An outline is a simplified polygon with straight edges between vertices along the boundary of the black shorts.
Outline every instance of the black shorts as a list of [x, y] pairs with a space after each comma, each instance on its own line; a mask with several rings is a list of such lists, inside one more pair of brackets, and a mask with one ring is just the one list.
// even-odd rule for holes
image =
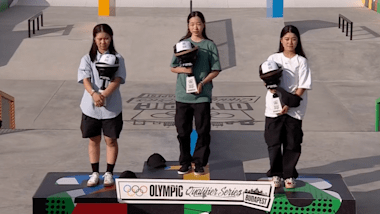
[[118, 139], [120, 135], [123, 126], [122, 113], [120, 113], [117, 117], [109, 119], [96, 119], [88, 116], [82, 113], [82, 117], [80, 129], [81, 129], [83, 138], [88, 138], [95, 137], [101, 135], [101, 131], [102, 129], [104, 135], [113, 139]]

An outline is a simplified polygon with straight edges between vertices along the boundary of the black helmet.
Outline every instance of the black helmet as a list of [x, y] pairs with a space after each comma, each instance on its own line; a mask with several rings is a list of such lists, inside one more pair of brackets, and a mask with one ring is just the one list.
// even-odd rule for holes
[[260, 65], [259, 70], [259, 74], [261, 79], [265, 82], [266, 86], [268, 89], [277, 88], [280, 82], [280, 77], [282, 76], [282, 72], [283, 70], [282, 66], [274, 61], [266, 61]]
[[136, 174], [134, 172], [127, 170], [123, 172], [122, 172], [119, 177], [120, 178], [137, 178]]

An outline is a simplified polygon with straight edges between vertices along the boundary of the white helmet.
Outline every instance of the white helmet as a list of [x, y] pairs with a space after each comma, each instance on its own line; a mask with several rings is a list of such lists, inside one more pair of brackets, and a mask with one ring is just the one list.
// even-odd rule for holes
[[118, 58], [113, 54], [103, 54], [100, 59], [95, 65], [99, 73], [99, 77], [102, 79], [111, 80], [116, 72], [118, 70], [119, 66]]
[[267, 88], [277, 88], [280, 82], [280, 77], [282, 76], [282, 72], [283, 70], [282, 66], [274, 61], [268, 60], [270, 61], [266, 61], [260, 65], [259, 69], [259, 73], [260, 77], [265, 83]]

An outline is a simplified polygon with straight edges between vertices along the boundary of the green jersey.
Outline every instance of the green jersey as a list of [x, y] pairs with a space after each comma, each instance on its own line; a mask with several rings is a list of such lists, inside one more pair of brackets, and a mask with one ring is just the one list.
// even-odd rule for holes
[[[189, 38], [184, 40], [189, 41], [196, 46], [198, 46], [198, 50], [196, 62], [194, 63], [192, 71], [198, 85], [211, 71], [221, 71], [221, 67], [217, 47], [212, 41], [205, 39], [200, 42], [194, 42]], [[201, 93], [197, 95], [198, 94], [186, 94], [186, 78], [188, 75], [183, 73], [179, 73], [177, 77], [176, 88], [175, 97], [176, 95], [176, 101], [186, 103], [194, 103], [211, 102], [212, 98], [212, 89], [213, 87], [212, 82], [209, 82], [204, 85]], [[179, 67], [179, 62], [176, 56], [173, 56], [171, 67]]]

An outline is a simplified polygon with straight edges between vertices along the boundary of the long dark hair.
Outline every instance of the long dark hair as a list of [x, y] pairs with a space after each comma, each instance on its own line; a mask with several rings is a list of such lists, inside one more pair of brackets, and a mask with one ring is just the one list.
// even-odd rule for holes
[[[293, 33], [295, 34], [298, 40], [297, 46], [296, 46], [295, 50], [296, 54], [300, 55], [306, 58], [306, 56], [303, 50], [301, 41], [300, 34], [298, 30], [295, 26], [291, 25], [286, 25], [282, 30], [280, 36], [280, 40], [284, 37], [288, 32]], [[278, 53], [280, 53], [284, 51], [284, 48], [281, 42], [281, 40], [279, 43], [279, 49]]]
[[[195, 11], [191, 12], [188, 16], [187, 21], [188, 26], [189, 24], [189, 22], [191, 18], [195, 17], [199, 17], [204, 25], [206, 22], [203, 14], [199, 11]], [[189, 29], [189, 27], [187, 27], [187, 34], [183, 37], [182, 37], [180, 41], [184, 40], [185, 39], [190, 38], [192, 34]], [[206, 39], [211, 40], [207, 37], [206, 32], [206, 26], [204, 26], [204, 28], [202, 32], [202, 36]]]
[[111, 41], [109, 46], [109, 50], [110, 54], [115, 54], [117, 53], [114, 47], [113, 36], [113, 32], [111, 28], [108, 24], [99, 24], [95, 26], [93, 30], [93, 42], [91, 48], [89, 52], [90, 57], [92, 62], [93, 62], [97, 59], [96, 58], [98, 48], [96, 44], [95, 39], [96, 35], [100, 32], [104, 32], [108, 34], [111, 38]]

